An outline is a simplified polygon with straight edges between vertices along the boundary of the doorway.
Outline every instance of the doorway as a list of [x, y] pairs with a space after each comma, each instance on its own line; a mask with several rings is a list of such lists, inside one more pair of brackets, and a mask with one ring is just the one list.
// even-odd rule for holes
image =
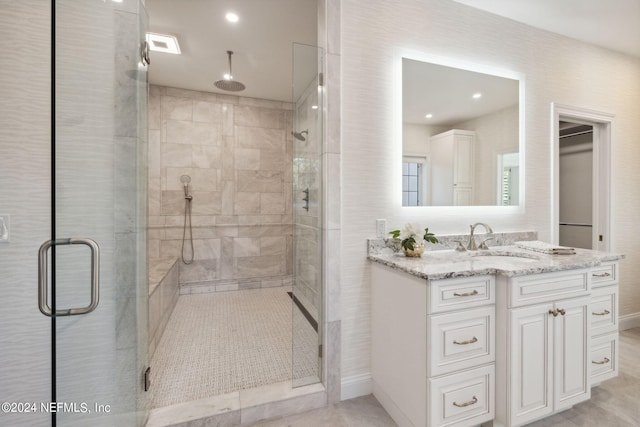
[[552, 104], [552, 196], [552, 242], [559, 245], [606, 251], [613, 251], [613, 225], [611, 221], [613, 205], [612, 176], [612, 149], [611, 130], [613, 115], [575, 107]]

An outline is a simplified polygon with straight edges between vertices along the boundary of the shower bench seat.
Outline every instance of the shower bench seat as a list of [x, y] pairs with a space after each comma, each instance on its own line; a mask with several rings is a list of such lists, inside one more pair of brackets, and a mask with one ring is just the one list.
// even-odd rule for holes
[[149, 358], [152, 357], [165, 329], [166, 325], [177, 302], [179, 295], [179, 265], [177, 257], [167, 258], [149, 259], [148, 268], [149, 295], [148, 314], [148, 330]]

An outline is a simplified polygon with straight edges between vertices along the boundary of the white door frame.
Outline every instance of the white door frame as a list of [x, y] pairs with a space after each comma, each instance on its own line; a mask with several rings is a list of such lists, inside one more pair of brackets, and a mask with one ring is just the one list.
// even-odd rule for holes
[[[551, 243], [559, 244], [559, 124], [561, 120], [575, 121], [593, 126], [593, 223], [592, 246], [594, 250], [615, 251], [614, 230], [614, 181], [612, 128], [615, 116], [611, 114], [582, 108], [555, 103], [551, 103], [551, 138], [552, 142], [551, 165], [551, 192], [552, 198], [551, 221]], [[598, 239], [601, 234], [604, 240]]]

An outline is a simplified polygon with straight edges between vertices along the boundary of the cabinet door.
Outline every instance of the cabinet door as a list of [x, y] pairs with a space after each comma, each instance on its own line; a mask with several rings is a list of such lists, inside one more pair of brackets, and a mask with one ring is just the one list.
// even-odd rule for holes
[[473, 187], [473, 145], [474, 137], [470, 135], [455, 135], [453, 162], [454, 175], [453, 180], [454, 186], [461, 187]]
[[590, 349], [590, 336], [588, 325], [590, 321], [589, 302], [589, 296], [576, 299], [566, 300], [555, 303], [555, 308], [560, 314], [554, 318], [555, 352], [555, 411], [568, 408], [575, 404], [590, 398], [590, 367], [588, 358]]
[[453, 206], [469, 206], [473, 204], [473, 188], [469, 187], [459, 187], [455, 186], [453, 190]]
[[511, 353], [510, 358], [511, 374], [509, 379], [510, 409], [510, 425], [522, 425], [549, 414], [553, 411], [553, 390], [552, 386], [553, 364], [553, 316], [548, 313], [554, 308], [552, 303], [533, 306], [510, 310]]

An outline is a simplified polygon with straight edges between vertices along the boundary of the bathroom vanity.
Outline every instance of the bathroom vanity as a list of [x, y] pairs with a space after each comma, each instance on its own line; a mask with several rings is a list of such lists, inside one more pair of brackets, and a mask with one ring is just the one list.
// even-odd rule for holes
[[389, 252], [370, 253], [372, 272], [372, 373], [374, 394], [399, 426], [473, 426], [481, 424], [499, 426], [521, 426], [563, 410], [590, 398], [591, 387], [617, 375], [618, 345], [618, 262], [622, 255], [577, 249], [576, 255], [548, 255], [508, 246], [473, 252], [431, 251], [416, 259]]

